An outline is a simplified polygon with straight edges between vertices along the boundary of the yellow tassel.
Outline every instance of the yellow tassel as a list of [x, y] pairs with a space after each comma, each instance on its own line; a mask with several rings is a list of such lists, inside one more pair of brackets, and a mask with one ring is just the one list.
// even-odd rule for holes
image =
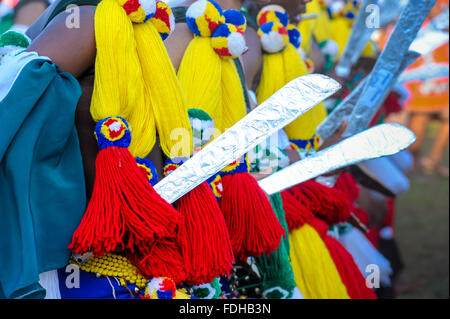
[[[163, 42], [159, 33], [154, 25], [150, 21], [144, 24], [135, 24], [134, 27], [136, 42], [144, 79], [147, 87], [146, 91], [151, 98], [151, 105], [157, 130], [159, 135], [162, 150], [168, 157], [189, 157], [192, 153], [192, 132], [188, 116], [187, 101]], [[171, 151], [177, 143], [183, 143], [182, 148], [183, 153], [175, 154], [171, 154]], [[175, 130], [182, 128], [186, 132], [179, 132], [182, 137], [181, 141], [172, 139], [172, 134], [177, 135]]]
[[331, 39], [331, 35], [330, 20], [329, 15], [326, 8], [321, 8], [319, 2], [318, 4], [318, 0], [313, 0], [313, 3], [318, 6], [317, 11], [318, 15], [317, 19], [317, 23], [315, 28], [313, 32], [315, 38], [318, 43]]
[[302, 293], [305, 299], [350, 299], [345, 286], [331, 257], [325, 245], [316, 230], [307, 223], [300, 228], [293, 231], [289, 234], [291, 263], [295, 279], [297, 286]]
[[247, 114], [245, 100], [242, 86], [236, 66], [233, 60], [229, 59], [222, 59], [222, 80], [221, 78], [222, 87], [223, 119], [218, 128], [223, 132], [232, 126]]
[[[128, 120], [135, 107], [144, 107], [144, 88], [139, 60], [137, 55], [133, 27], [129, 18], [124, 11], [115, 0], [106, 0], [100, 2], [96, 10], [95, 19], [95, 32], [97, 51], [96, 55], [94, 89], [91, 105], [91, 114], [94, 120], [98, 121], [111, 116], [121, 116]], [[134, 130], [133, 134], [140, 134], [134, 129], [134, 125], [130, 123]]]
[[282, 53], [266, 54], [263, 55], [263, 65], [260, 82], [256, 92], [257, 96], [258, 103], [262, 103], [276, 92], [286, 84], [284, 74], [284, 61]]
[[235, 65], [232, 59], [222, 59], [212, 48], [210, 38], [196, 36], [191, 42], [186, 50], [178, 72], [178, 77], [187, 97], [189, 107], [201, 109], [211, 116], [216, 126], [222, 133], [246, 115], [246, 108], [242, 85]]
[[95, 17], [95, 32], [97, 51], [95, 70], [94, 90], [91, 105], [91, 114], [94, 120], [98, 121], [111, 116], [120, 116], [126, 119], [132, 130], [132, 138], [129, 150], [134, 157], [144, 157], [148, 155], [155, 144], [157, 131], [159, 135], [162, 149], [168, 157], [171, 150], [179, 141], [171, 137], [173, 130], [180, 128], [184, 130], [184, 136], [183, 154], [189, 156], [192, 152], [192, 135], [187, 110], [187, 103], [180, 85], [159, 33], [151, 21], [133, 24], [122, 6], [125, 0], [104, 0], [97, 6]]
[[351, 27], [349, 24], [348, 20], [344, 17], [339, 17], [332, 19], [330, 22], [330, 27], [332, 39], [338, 44], [339, 50], [339, 54], [337, 58], [338, 59], [342, 54], [344, 50], [351, 33]]

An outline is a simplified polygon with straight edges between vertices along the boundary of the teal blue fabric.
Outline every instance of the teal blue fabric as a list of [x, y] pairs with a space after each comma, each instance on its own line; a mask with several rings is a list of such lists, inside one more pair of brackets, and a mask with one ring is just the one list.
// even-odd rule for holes
[[36, 59], [27, 64], [16, 79], [10, 91], [0, 103], [0, 291], [0, 298], [44, 298], [45, 292], [38, 283], [40, 273], [65, 266], [70, 256], [68, 248], [73, 233], [80, 222], [86, 206], [86, 199], [84, 177], [80, 148], [75, 123], [75, 110], [81, 93], [81, 89], [76, 79], [69, 74], [61, 72], [55, 64], [41, 59]]

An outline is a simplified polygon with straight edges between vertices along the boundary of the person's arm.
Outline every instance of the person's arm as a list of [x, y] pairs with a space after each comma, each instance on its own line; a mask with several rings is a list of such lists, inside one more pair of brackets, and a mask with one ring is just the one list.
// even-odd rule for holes
[[164, 43], [166, 47], [167, 51], [176, 71], [178, 71], [180, 65], [183, 58], [185, 52], [189, 44], [193, 38], [193, 33], [189, 28], [186, 23], [178, 23], [173, 33]]
[[37, 36], [32, 42], [28, 49], [31, 52], [36, 52], [41, 56], [47, 56], [64, 71], [70, 73], [75, 77], [79, 79], [83, 92], [78, 103], [75, 115], [75, 122], [78, 133], [85, 174], [87, 197], [91, 197], [94, 182], [95, 170], [95, 160], [98, 149], [96, 140], [94, 135], [95, 123], [91, 116], [90, 111], [91, 96], [94, 80], [94, 76], [90, 75], [81, 77], [90, 68], [94, 65], [96, 52], [95, 42], [94, 21], [95, 7], [91, 6], [83, 6], [79, 8], [80, 10], [80, 21], [79, 28], [68, 28], [65, 21], [69, 14], [65, 12], [61, 13], [41, 32]]
[[249, 49], [241, 58], [242, 63], [244, 71], [246, 83], [248, 88], [255, 90], [254, 84], [255, 82], [255, 78], [262, 67], [263, 61], [262, 50], [259, 38], [256, 31], [252, 28], [248, 27], [245, 33], [245, 37], [247, 45]]
[[27, 50], [30, 52], [36, 51], [40, 56], [47, 56], [65, 72], [71, 73], [74, 77], [78, 77], [94, 65], [96, 52], [94, 25], [95, 6], [83, 6], [79, 7], [80, 17], [80, 22], [78, 27], [70, 28], [66, 21], [67, 19], [71, 19], [70, 13], [62, 12], [33, 40]]
[[14, 13], [14, 24], [29, 26], [32, 25], [47, 8], [48, 4], [46, 0], [21, 0], [15, 8]]

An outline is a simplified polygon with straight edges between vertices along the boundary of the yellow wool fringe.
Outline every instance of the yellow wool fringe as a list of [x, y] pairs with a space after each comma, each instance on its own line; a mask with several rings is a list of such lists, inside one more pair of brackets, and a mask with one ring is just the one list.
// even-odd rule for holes
[[325, 245], [317, 232], [312, 226], [305, 224], [304, 226], [291, 232], [289, 236], [291, 264], [297, 286], [302, 293], [305, 299], [350, 299], [345, 286], [331, 257]]
[[[263, 68], [260, 83], [257, 92], [258, 103], [262, 103], [289, 82], [298, 77], [309, 73], [306, 65], [299, 53], [292, 44], [288, 44], [285, 50], [279, 53], [271, 54], [264, 54], [263, 59]], [[327, 115], [326, 107], [322, 102], [284, 128], [290, 140], [307, 140], [312, 138], [316, 131], [317, 126], [324, 120]]]
[[237, 69], [233, 60], [221, 58], [213, 49], [211, 43], [211, 38], [195, 36], [188, 46], [181, 63], [178, 73], [178, 77], [187, 97], [189, 108], [197, 108], [202, 110], [209, 114], [213, 119], [217, 129], [222, 133], [229, 128], [246, 115], [246, 108], [244, 95], [242, 86]]
[[98, 121], [113, 116], [120, 116], [126, 119], [132, 129], [132, 139], [129, 148], [132, 155], [136, 157], [145, 157], [152, 149], [156, 140], [156, 127], [160, 136], [161, 146], [165, 154], [169, 156], [171, 148], [180, 141], [170, 139], [170, 134], [174, 128], [184, 128], [190, 138], [188, 144], [192, 146], [192, 137], [186, 102], [180, 85], [176, 78], [175, 72], [159, 35], [151, 21], [141, 24], [133, 24], [121, 5], [125, 0], [103, 0], [98, 5], [95, 16], [95, 33], [97, 50], [95, 70], [94, 90], [91, 105], [91, 114], [94, 120]]
[[[151, 22], [134, 25], [135, 36], [144, 79], [151, 98], [155, 123], [159, 136], [162, 150], [168, 157], [189, 157], [192, 153], [192, 132], [188, 115], [187, 101], [169, 56], [158, 32]], [[173, 140], [171, 136], [172, 131], [183, 127], [189, 139], [177, 140]], [[172, 147], [180, 142], [183, 143], [183, 154], [171, 154]]]
[[263, 54], [263, 66], [259, 85], [256, 91], [257, 99], [259, 104], [265, 101], [286, 84], [284, 73], [284, 61], [282, 52], [278, 53], [270, 54]]

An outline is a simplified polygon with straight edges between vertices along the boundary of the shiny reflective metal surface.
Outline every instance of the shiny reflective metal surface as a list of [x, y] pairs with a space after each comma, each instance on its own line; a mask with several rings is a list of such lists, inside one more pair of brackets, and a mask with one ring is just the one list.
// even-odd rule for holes
[[[343, 120], [349, 120], [354, 108], [367, 84], [367, 78], [365, 78], [328, 116], [317, 128], [317, 134], [324, 140], [331, 136], [340, 126]], [[410, 51], [404, 57], [400, 64], [400, 67], [394, 75], [391, 83], [384, 89], [383, 95], [387, 94], [391, 89], [395, 85], [396, 81], [406, 68], [410, 65], [420, 56], [418, 53]]]

